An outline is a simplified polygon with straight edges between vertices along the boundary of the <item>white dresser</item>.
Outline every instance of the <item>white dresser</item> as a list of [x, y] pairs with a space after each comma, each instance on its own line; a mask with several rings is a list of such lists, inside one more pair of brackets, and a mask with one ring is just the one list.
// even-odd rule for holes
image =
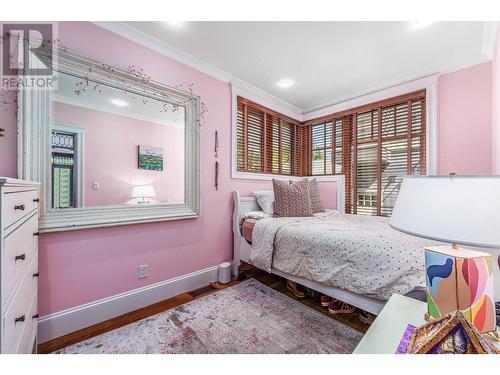
[[0, 317], [0, 353], [31, 353], [36, 351], [36, 346], [38, 307], [37, 303], [38, 287], [38, 218], [39, 184], [32, 182], [0, 177], [0, 278], [1, 282], [0, 295], [1, 302]]

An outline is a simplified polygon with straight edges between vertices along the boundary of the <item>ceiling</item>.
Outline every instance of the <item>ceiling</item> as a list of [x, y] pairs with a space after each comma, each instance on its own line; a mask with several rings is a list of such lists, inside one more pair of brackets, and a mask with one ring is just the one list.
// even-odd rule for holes
[[85, 79], [79, 78], [60, 72], [59, 71], [57, 88], [53, 96], [55, 101], [99, 111], [115, 114], [120, 116], [133, 118], [157, 124], [183, 128], [184, 126], [184, 107], [180, 106], [174, 107], [161, 101], [114, 88], [103, 84], [97, 84], [93, 81], [89, 80], [89, 86], [84, 90], [81, 89]]
[[[257, 87], [298, 107], [305, 112], [404, 82], [432, 74], [453, 70], [490, 60], [482, 51], [483, 39], [483, 22], [436, 22], [417, 29], [413, 22], [185, 22], [174, 25], [164, 22], [127, 22], [127, 25], [163, 42], [239, 79]], [[294, 81], [294, 86], [285, 89], [278, 86], [277, 82], [286, 78]]]

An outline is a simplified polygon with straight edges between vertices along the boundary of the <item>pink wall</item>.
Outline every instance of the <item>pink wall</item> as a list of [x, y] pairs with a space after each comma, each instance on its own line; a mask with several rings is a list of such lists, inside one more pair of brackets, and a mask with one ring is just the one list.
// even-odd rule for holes
[[493, 162], [494, 174], [500, 175], [500, 24], [497, 22], [497, 28], [496, 41], [493, 59], [493, 148], [494, 158]]
[[[48, 234], [40, 237], [40, 314], [44, 315], [208, 267], [232, 258], [231, 215], [232, 211], [231, 190], [238, 189], [245, 195], [256, 189], [270, 189], [270, 183], [265, 181], [233, 180], [230, 175], [231, 128], [230, 119], [230, 90], [228, 85], [153, 51], [138, 45], [89, 23], [72, 23], [64, 22], [59, 24], [60, 39], [63, 44], [78, 53], [121, 67], [137, 64], [156, 80], [172, 85], [193, 83], [196, 92], [207, 105], [209, 110], [202, 131], [201, 177], [202, 181], [202, 214], [199, 219], [174, 222], [146, 224]], [[488, 129], [487, 105], [474, 97], [488, 98], [488, 63], [443, 76], [440, 82], [440, 106], [444, 111], [440, 117], [441, 122], [438, 146], [440, 150], [440, 170], [445, 174], [451, 167], [458, 173], [491, 173], [491, 162], [487, 157], [492, 147], [481, 143], [492, 134]], [[7, 137], [0, 140], [0, 174], [16, 177], [16, 147], [15, 114], [1, 111], [2, 127], [8, 128]], [[219, 133], [221, 173], [219, 190], [215, 191], [212, 181], [214, 177], [213, 134], [216, 129]], [[321, 193], [328, 207], [335, 208], [336, 183], [320, 183]], [[150, 264], [150, 275], [148, 279], [137, 280], [137, 268], [138, 264]], [[473, 157], [465, 157], [464, 148], [457, 150], [456, 146], [463, 146], [468, 138], [467, 149]], [[464, 121], [474, 114], [480, 114], [481, 121]], [[459, 135], [452, 134], [451, 129], [456, 129]], [[464, 99], [471, 99], [465, 107]], [[88, 43], [90, 39], [99, 43]], [[460, 114], [455, 115], [452, 109]]]
[[438, 84], [438, 103], [439, 107], [438, 136], [438, 174], [446, 174], [453, 172], [463, 175], [492, 175], [492, 62], [481, 64], [440, 76]]
[[[155, 200], [162, 202], [184, 202], [184, 129], [148, 122], [95, 110], [54, 102], [54, 120], [68, 125], [74, 125], [85, 129], [83, 153], [84, 165], [84, 206], [95, 206], [123, 204], [131, 201], [131, 193], [134, 185], [153, 185], [156, 195]], [[137, 168], [138, 158], [138, 145], [142, 145], [162, 148], [164, 152], [164, 171], [141, 170]], [[97, 191], [92, 188], [93, 181], [99, 182], [100, 187]]]

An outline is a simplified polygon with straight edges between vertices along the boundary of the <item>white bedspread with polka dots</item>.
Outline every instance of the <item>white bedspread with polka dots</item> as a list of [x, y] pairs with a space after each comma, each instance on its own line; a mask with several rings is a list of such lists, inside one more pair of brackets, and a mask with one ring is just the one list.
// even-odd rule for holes
[[314, 217], [300, 218], [266, 218], [258, 220], [253, 230], [250, 262], [260, 268], [271, 272], [271, 267], [286, 273], [299, 276], [325, 284], [383, 300], [388, 300], [393, 293], [405, 294], [415, 289], [425, 287], [424, 264], [424, 247], [438, 244], [436, 242], [408, 235], [392, 229], [388, 224], [388, 218], [368, 216], [341, 214], [334, 210]]

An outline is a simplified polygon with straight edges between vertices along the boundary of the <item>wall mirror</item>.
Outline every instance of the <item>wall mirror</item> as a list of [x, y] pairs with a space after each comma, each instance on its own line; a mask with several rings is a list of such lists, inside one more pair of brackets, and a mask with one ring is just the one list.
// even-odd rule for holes
[[58, 49], [57, 87], [52, 90], [19, 90], [19, 178], [41, 181], [40, 231], [45, 232], [198, 217], [200, 204], [199, 173], [199, 133], [200, 99], [190, 93], [163, 85], [134, 70], [126, 71]]

